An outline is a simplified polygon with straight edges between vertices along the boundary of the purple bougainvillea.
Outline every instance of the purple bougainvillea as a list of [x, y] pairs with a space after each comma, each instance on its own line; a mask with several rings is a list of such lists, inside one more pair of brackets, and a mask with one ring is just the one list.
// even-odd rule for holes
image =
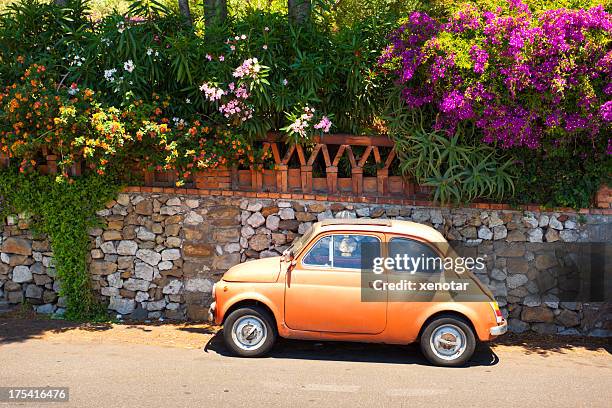
[[555, 9], [533, 14], [521, 0], [511, 0], [493, 10], [480, 8], [472, 4], [465, 4], [447, 21], [438, 21], [423, 13], [413, 12], [401, 27], [390, 36], [390, 44], [382, 53], [379, 63], [396, 76], [396, 85], [402, 88], [402, 97], [410, 109], [432, 104], [438, 110], [434, 127], [452, 132], [462, 121], [472, 121], [482, 132], [484, 142], [497, 143], [504, 148], [521, 147], [538, 148], [546, 139], [555, 145], [571, 140], [596, 145], [595, 141], [602, 141], [610, 153], [609, 135], [612, 123], [612, 16], [601, 6], [586, 10]]

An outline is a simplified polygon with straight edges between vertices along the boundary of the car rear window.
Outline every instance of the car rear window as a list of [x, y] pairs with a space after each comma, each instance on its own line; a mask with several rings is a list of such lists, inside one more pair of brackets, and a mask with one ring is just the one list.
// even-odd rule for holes
[[[414, 272], [431, 273], [440, 273], [443, 269], [443, 261], [435, 250], [426, 244], [412, 239], [395, 237], [391, 239], [389, 243], [389, 258], [396, 258], [398, 255], [402, 260], [405, 256], [416, 259], [421, 258], [418, 264], [420, 267]], [[395, 271], [400, 273], [407, 271]]]

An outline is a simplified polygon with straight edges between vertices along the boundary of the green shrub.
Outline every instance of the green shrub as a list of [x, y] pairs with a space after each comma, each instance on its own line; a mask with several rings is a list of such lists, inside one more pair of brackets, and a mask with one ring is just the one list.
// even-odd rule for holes
[[419, 184], [433, 188], [433, 200], [442, 203], [463, 203], [481, 199], [502, 200], [514, 194], [514, 179], [513, 168], [514, 160], [509, 156], [501, 154], [492, 148], [483, 144], [475, 145], [466, 145], [461, 143], [461, 138], [458, 133], [450, 137], [442, 131], [427, 132], [422, 129], [413, 128], [408, 133], [396, 133], [392, 134], [402, 173], [409, 176]]
[[61, 283], [60, 295], [66, 298], [66, 318], [76, 320], [94, 319], [105, 316], [104, 309], [96, 300], [91, 289], [91, 283], [86, 261], [90, 244], [89, 229], [100, 225], [95, 212], [104, 208], [104, 204], [114, 198], [118, 188], [116, 183], [112, 180], [95, 175], [85, 177], [70, 183], [66, 182], [58, 183], [50, 176], [18, 173], [11, 170], [1, 170], [0, 175], [0, 216], [3, 220], [8, 214], [24, 213], [32, 217], [33, 223], [31, 227], [35, 233], [46, 234], [50, 240], [57, 277]]
[[513, 152], [517, 160], [516, 164], [517, 178], [515, 183], [517, 192], [510, 198], [511, 203], [518, 204], [533, 203], [551, 207], [589, 208], [593, 206], [593, 198], [602, 184], [611, 184], [612, 160], [605, 154], [593, 155], [589, 148], [582, 151], [572, 152], [564, 150], [559, 151], [529, 150], [517, 150]]

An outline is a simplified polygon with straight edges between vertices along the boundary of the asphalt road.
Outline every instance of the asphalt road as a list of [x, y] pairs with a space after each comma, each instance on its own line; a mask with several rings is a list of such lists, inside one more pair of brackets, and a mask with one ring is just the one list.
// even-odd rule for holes
[[31, 339], [0, 344], [0, 386], [70, 386], [70, 402], [50, 404], [23, 403], [9, 406], [76, 407], [256, 407], [261, 406], [290, 407], [418, 407], [422, 406], [483, 407], [577, 407], [581, 406], [610, 407], [612, 399], [612, 358], [609, 352], [576, 352], [563, 350], [547, 353], [522, 349], [480, 347], [470, 367], [450, 369], [428, 366], [416, 347], [352, 344], [292, 342], [285, 341], [276, 347], [271, 357], [259, 359], [241, 359], [228, 356], [216, 336], [204, 349], [184, 349], [135, 344], [73, 344], [55, 341]]

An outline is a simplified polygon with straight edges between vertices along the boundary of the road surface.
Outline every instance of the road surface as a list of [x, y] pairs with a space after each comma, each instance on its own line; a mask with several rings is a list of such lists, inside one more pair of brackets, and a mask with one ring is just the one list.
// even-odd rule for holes
[[42, 338], [27, 336], [20, 338], [3, 337], [0, 330], [0, 386], [49, 386], [70, 388], [70, 402], [47, 404], [25, 403], [0, 406], [86, 407], [91, 408], [126, 407], [362, 407], [557, 407], [610, 407], [612, 399], [612, 358], [609, 347], [575, 350], [570, 347], [547, 350], [508, 346], [480, 347], [469, 367], [448, 369], [429, 366], [415, 346], [400, 346], [283, 341], [275, 348], [271, 357], [258, 359], [241, 359], [228, 356], [218, 336], [201, 334], [202, 347], [190, 349], [149, 344], [105, 342], [104, 336], [82, 341], [68, 340], [61, 336]]

